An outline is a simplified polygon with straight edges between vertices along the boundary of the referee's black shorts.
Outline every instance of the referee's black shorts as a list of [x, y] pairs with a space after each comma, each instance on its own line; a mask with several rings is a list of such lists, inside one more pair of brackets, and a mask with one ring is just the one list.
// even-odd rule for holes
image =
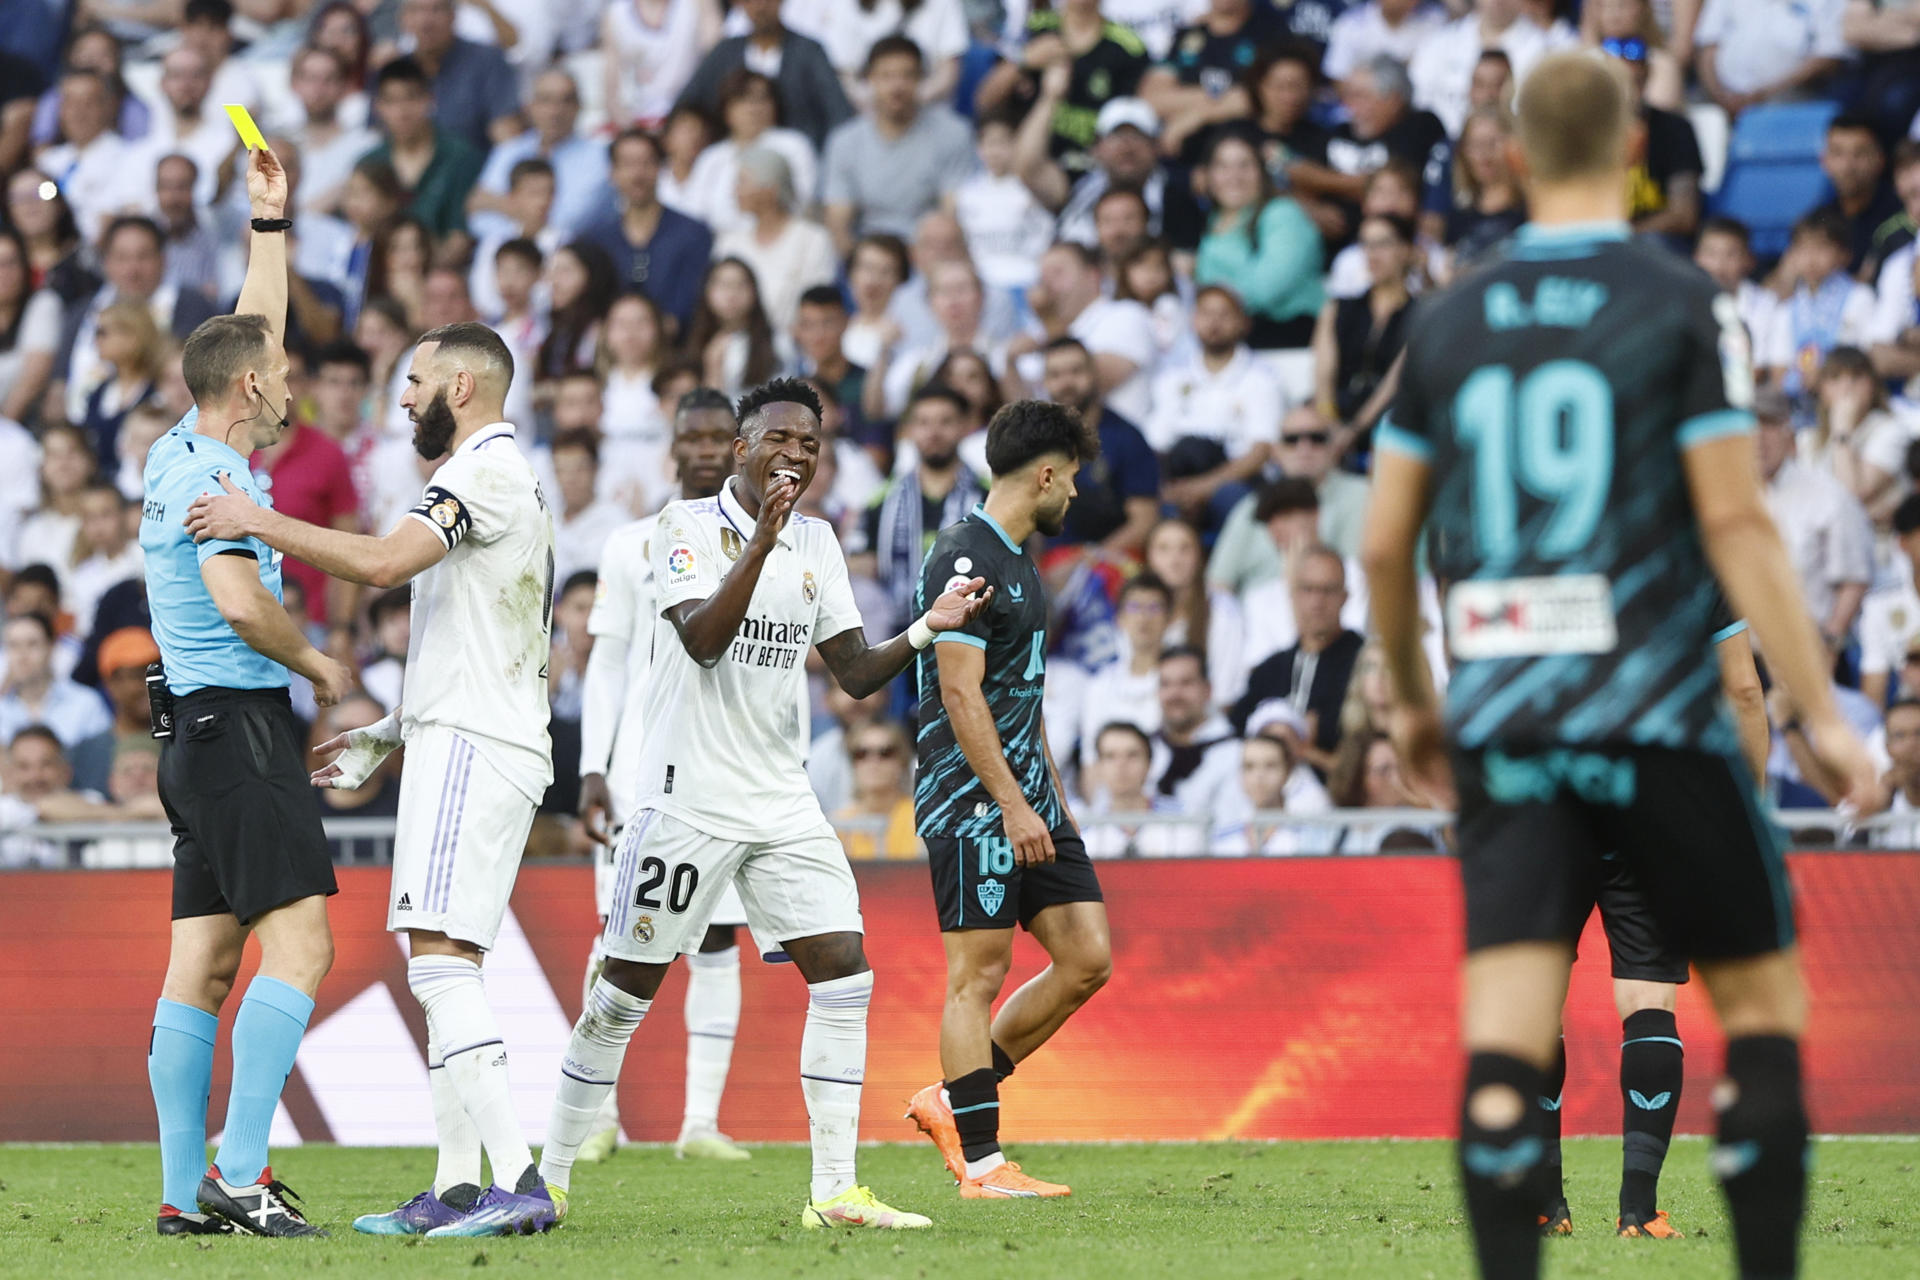
[[300, 723], [292, 712], [288, 690], [239, 690], [208, 688], [175, 699], [174, 736], [163, 745], [158, 788], [175, 837], [172, 917], [176, 919], [231, 913], [244, 925], [276, 907], [308, 896], [336, 894], [337, 885], [305, 756]]
[[[1764, 816], [1749, 772], [1739, 760], [1711, 752], [1626, 745], [1571, 746], [1510, 744], [1454, 753], [1454, 773], [1460, 800], [1459, 836], [1469, 952], [1519, 941], [1576, 941], [1596, 904], [1619, 907], [1625, 890], [1639, 895], [1639, 921], [1648, 934], [1637, 956], [1647, 967], [1617, 975], [1673, 982], [1684, 960], [1748, 958], [1791, 946], [1795, 932], [1781, 836]], [[1607, 922], [1612, 939], [1621, 920]]]

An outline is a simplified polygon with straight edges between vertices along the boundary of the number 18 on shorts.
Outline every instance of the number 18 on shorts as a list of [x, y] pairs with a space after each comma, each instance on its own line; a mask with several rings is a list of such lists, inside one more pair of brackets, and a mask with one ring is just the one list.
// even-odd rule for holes
[[1063, 824], [1049, 832], [1057, 855], [1052, 862], [1019, 867], [1012, 844], [1004, 835], [925, 838], [935, 899], [942, 930], [1012, 928], [1016, 923], [1030, 928], [1033, 917], [1049, 906], [1073, 902], [1100, 902], [1103, 896], [1082, 839], [1072, 826]]

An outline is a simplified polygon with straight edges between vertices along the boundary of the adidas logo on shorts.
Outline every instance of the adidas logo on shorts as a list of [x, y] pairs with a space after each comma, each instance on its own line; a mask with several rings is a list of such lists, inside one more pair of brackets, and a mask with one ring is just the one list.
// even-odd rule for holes
[[411, 910], [410, 895], [403, 893], [396, 905], [396, 910]]

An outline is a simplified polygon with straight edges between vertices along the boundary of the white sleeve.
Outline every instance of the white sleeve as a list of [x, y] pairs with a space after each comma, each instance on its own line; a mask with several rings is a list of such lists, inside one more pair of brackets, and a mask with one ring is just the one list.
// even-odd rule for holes
[[628, 654], [625, 637], [609, 636], [598, 640], [591, 649], [583, 680], [580, 725], [581, 738], [579, 772], [580, 777], [595, 773], [604, 774], [608, 771], [618, 723], [625, 704], [625, 684]]
[[715, 539], [705, 523], [682, 504], [675, 502], [664, 510], [655, 529], [649, 558], [657, 585], [656, 609], [661, 613], [683, 602], [709, 598], [718, 588], [725, 574]]
[[645, 540], [635, 538], [622, 529], [608, 539], [602, 554], [602, 567], [597, 580], [594, 603], [588, 620], [588, 632], [596, 639], [628, 640], [632, 634], [639, 572], [646, 560]]
[[823, 551], [812, 558], [820, 565], [822, 575], [814, 620], [813, 643], [817, 645], [848, 630], [863, 630], [863, 620], [852, 590], [843, 552], [830, 527], [822, 522], [817, 532]]
[[1870, 597], [1863, 606], [1858, 628], [1861, 646], [1860, 667], [1862, 674], [1885, 674], [1893, 668], [1893, 636], [1889, 633], [1887, 597], [1896, 597], [1900, 593], [1889, 592]]

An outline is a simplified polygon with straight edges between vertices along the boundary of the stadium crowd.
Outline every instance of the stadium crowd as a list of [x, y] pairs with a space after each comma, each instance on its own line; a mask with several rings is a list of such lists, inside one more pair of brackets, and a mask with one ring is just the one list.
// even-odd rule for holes
[[[1415, 806], [1385, 734], [1386, 691], [1357, 560], [1372, 429], [1391, 401], [1411, 303], [1493, 255], [1527, 213], [1506, 146], [1514, 85], [1547, 50], [1582, 45], [1625, 64], [1642, 94], [1647, 138], [1629, 195], [1635, 229], [1692, 258], [1734, 294], [1757, 367], [1758, 446], [1770, 501], [1833, 657], [1841, 703], [1883, 752], [1890, 808], [1920, 810], [1920, 118], [1920, 4], [1895, 0], [1055, 0], [580, 0], [18, 0], [0, 38], [0, 567], [5, 567], [0, 866], [57, 859], [35, 823], [160, 819], [144, 674], [154, 660], [137, 537], [145, 450], [188, 409], [179, 344], [201, 319], [230, 309], [245, 265], [243, 152], [221, 106], [247, 104], [294, 179], [290, 348], [298, 422], [282, 443], [253, 455], [280, 508], [311, 522], [382, 532], [416, 501], [426, 474], [398, 398], [415, 334], [454, 321], [484, 319], [507, 340], [518, 366], [507, 414], [536, 446], [559, 548], [551, 675], [558, 778], [534, 837], [539, 852], [575, 851], [580, 695], [600, 550], [613, 530], [673, 497], [672, 411], [695, 386], [739, 393], [783, 371], [809, 378], [827, 406], [828, 447], [801, 508], [838, 528], [872, 634], [903, 626], [924, 548], [984, 493], [984, 425], [1005, 401], [1044, 395], [1097, 421], [1103, 453], [1083, 469], [1067, 529], [1043, 550], [1056, 619], [1048, 659], [1046, 722], [1094, 856], [1339, 852], [1438, 847], [1437, 828], [1275, 824], [1275, 815]], [[855, 701], [818, 671], [810, 775], [856, 857], [914, 857], [909, 684]], [[1708, 213], [1710, 157], [1695, 128], [1782, 100], [1837, 100], [1819, 162], [1826, 178], [1776, 260], [1757, 259], [1747, 227]], [[285, 607], [330, 653], [357, 666], [364, 692], [322, 712], [294, 679], [315, 742], [379, 719], [398, 698], [408, 639], [407, 592], [375, 594], [289, 563]], [[1772, 788], [1783, 804], [1811, 804], [1792, 708], [1776, 700]], [[322, 793], [332, 815], [392, 816], [398, 757], [358, 791]], [[166, 862], [168, 841], [97, 840], [87, 863]], [[1427, 592], [1431, 661], [1444, 673], [1438, 593]]]

